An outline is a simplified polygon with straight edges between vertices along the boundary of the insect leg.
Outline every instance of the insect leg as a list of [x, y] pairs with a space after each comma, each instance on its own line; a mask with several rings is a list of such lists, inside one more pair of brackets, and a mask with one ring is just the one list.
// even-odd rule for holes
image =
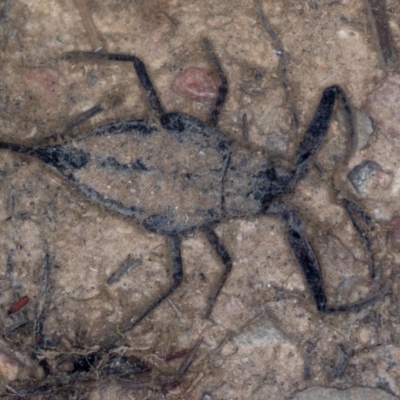
[[149, 103], [152, 109], [156, 112], [158, 116], [161, 116], [164, 112], [163, 108], [144, 64], [137, 56], [133, 55], [109, 53], [101, 53], [87, 52], [73, 51], [65, 54], [64, 58], [68, 60], [78, 60], [82, 59], [101, 60], [128, 62], [132, 62], [140, 83], [146, 94]]
[[348, 160], [353, 151], [356, 138], [353, 122], [351, 108], [344, 91], [339, 85], [333, 85], [324, 90], [315, 114], [297, 149], [295, 162], [297, 167], [296, 174], [296, 179], [302, 178], [307, 171], [308, 165], [312, 156], [316, 153], [328, 131], [333, 112], [335, 101], [337, 99], [341, 102], [347, 117], [349, 146], [345, 156], [345, 161]]
[[[358, 205], [354, 202], [340, 196], [340, 191], [336, 190], [331, 183], [331, 187], [338, 201], [345, 210], [353, 225], [357, 233], [363, 241], [366, 252], [369, 259], [369, 268], [371, 277], [373, 280], [376, 276], [374, 255], [372, 251], [371, 245], [371, 241], [367, 233], [370, 228], [372, 224], [372, 220], [370, 216]], [[314, 168], [319, 172], [321, 176], [325, 176], [325, 172], [314, 162]]]
[[304, 236], [300, 220], [293, 210], [282, 201], [275, 201], [264, 209], [264, 213], [278, 215], [285, 224], [287, 237], [288, 241], [296, 259], [303, 272], [305, 279], [315, 303], [319, 311], [326, 311], [326, 306], [327, 300], [323, 284], [323, 280], [320, 270], [318, 261], [308, 241]]
[[43, 146], [50, 145], [56, 143], [66, 141], [64, 140], [72, 138], [66, 136], [72, 129], [81, 124], [85, 122], [94, 116], [98, 114], [104, 110], [103, 104], [99, 104], [94, 106], [89, 109], [84, 111], [76, 116], [71, 120], [66, 122], [62, 127], [52, 132], [48, 135], [34, 142], [34, 146]]
[[214, 127], [217, 125], [220, 112], [225, 102], [228, 92], [228, 84], [227, 79], [224, 73], [221, 65], [211, 43], [208, 39], [204, 39], [204, 45], [215, 68], [221, 83], [218, 89], [217, 97], [213, 107], [213, 109], [210, 115], [209, 121], [210, 125]]
[[213, 291], [210, 295], [208, 299], [207, 310], [206, 308], [205, 317], [208, 318], [211, 313], [216, 300], [230, 273], [232, 269], [232, 262], [231, 258], [229, 254], [223, 245], [219, 241], [218, 237], [212, 229], [208, 228], [204, 228], [204, 232], [207, 239], [216, 252], [218, 256], [224, 265], [224, 270], [216, 286]]
[[177, 235], [169, 235], [167, 238], [167, 242], [171, 252], [172, 274], [173, 280], [172, 285], [153, 302], [138, 318], [121, 327], [120, 333], [124, 333], [130, 330], [134, 327], [140, 322], [148, 315], [170, 295], [179, 287], [183, 279], [183, 272], [181, 254], [181, 238]]
[[357, 232], [364, 242], [365, 248], [369, 258], [369, 266], [371, 278], [375, 278], [376, 274], [375, 269], [375, 265], [374, 256], [371, 247], [371, 242], [366, 232], [358, 221], [362, 221], [365, 225], [370, 226], [372, 222], [368, 214], [364, 211], [355, 203], [351, 201], [346, 199], [341, 199], [340, 203], [347, 213], [353, 225]]
[[327, 306], [327, 300], [319, 265], [317, 258], [305, 236], [302, 229], [300, 220], [294, 211], [282, 201], [278, 200], [266, 206], [263, 211], [266, 214], [271, 214], [278, 215], [285, 224], [288, 241], [291, 247], [297, 262], [301, 268], [310, 291], [318, 310], [325, 313], [358, 310], [368, 306], [383, 298], [388, 292], [391, 285], [390, 281], [379, 291], [373, 295], [361, 301], [346, 305], [342, 305], [333, 307]]

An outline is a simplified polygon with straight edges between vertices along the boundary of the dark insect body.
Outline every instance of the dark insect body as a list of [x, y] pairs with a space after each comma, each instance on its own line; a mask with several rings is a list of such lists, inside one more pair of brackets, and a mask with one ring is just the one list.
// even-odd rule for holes
[[[328, 306], [321, 273], [317, 259], [303, 232], [299, 217], [284, 201], [284, 196], [292, 192], [295, 185], [306, 174], [312, 159], [327, 134], [335, 103], [338, 99], [347, 113], [350, 137], [354, 134], [350, 107], [343, 90], [335, 85], [325, 89], [313, 118], [297, 149], [293, 170], [275, 166], [259, 151], [255, 152], [249, 146], [231, 141], [216, 129], [219, 113], [228, 92], [228, 84], [218, 60], [209, 42], [204, 42], [221, 82], [216, 100], [208, 122], [203, 122], [192, 116], [176, 112], [165, 112], [142, 61], [132, 55], [75, 52], [66, 54], [69, 59], [87, 59], [132, 62], [150, 106], [158, 117], [156, 124], [145, 120], [122, 121], [102, 126], [73, 140], [58, 145], [26, 146], [10, 143], [0, 142], [0, 148], [35, 157], [57, 170], [89, 199], [109, 210], [137, 221], [146, 229], [166, 236], [171, 255], [173, 282], [138, 318], [119, 328], [121, 333], [130, 330], [151, 312], [181, 284], [183, 277], [181, 254], [181, 241], [185, 234], [198, 230], [203, 232], [224, 266], [224, 270], [215, 288], [210, 294], [206, 314], [208, 316], [232, 268], [231, 257], [213, 230], [215, 225], [227, 219], [268, 214], [278, 215], [285, 225], [288, 241], [301, 268], [317, 309], [322, 312], [345, 311], [362, 307], [379, 299], [381, 292], [354, 305]], [[343, 199], [342, 203], [357, 230], [363, 238], [366, 249], [370, 254], [370, 241], [357, 220], [365, 214], [354, 202]], [[371, 276], [375, 275], [373, 258], [369, 253]]]

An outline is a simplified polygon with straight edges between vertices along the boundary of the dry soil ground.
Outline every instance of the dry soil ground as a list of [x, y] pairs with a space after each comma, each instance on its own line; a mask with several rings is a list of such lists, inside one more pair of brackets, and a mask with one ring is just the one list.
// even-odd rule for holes
[[[104, 123], [129, 118], [153, 118], [131, 65], [89, 61], [70, 62], [62, 59], [63, 53], [74, 50], [93, 50], [101, 46], [109, 52], [137, 54], [146, 64], [165, 108], [185, 112], [207, 120], [211, 105], [189, 100], [173, 92], [171, 83], [188, 67], [212, 69], [201, 41], [205, 36], [211, 40], [229, 81], [229, 95], [218, 126], [232, 140], [243, 140], [243, 114], [247, 114], [249, 143], [265, 148], [271, 156], [289, 163], [325, 87], [337, 83], [344, 88], [358, 116], [359, 146], [346, 166], [339, 162], [347, 141], [340, 111], [336, 114], [327, 141], [315, 160], [327, 176], [313, 168], [287, 199], [301, 215], [304, 228], [320, 262], [330, 304], [344, 304], [361, 299], [378, 290], [388, 281], [392, 282], [390, 292], [375, 304], [357, 312], [323, 315], [316, 310], [286, 239], [279, 219], [267, 216], [225, 221], [216, 231], [233, 258], [234, 267], [209, 319], [203, 319], [206, 299], [222, 268], [202, 233], [194, 233], [183, 241], [184, 283], [175, 293], [137, 327], [122, 336], [116, 354], [139, 358], [152, 371], [139, 377], [105, 376], [102, 366], [74, 381], [69, 374], [77, 357], [95, 352], [107, 337], [117, 336], [120, 325], [138, 315], [169, 283], [169, 255], [164, 238], [92, 204], [53, 171], [37, 161], [6, 151], [1, 151], [0, 229], [1, 241], [0, 264], [0, 321], [4, 337], [0, 340], [2, 395], [13, 399], [27, 387], [38, 387], [43, 382], [51, 383], [46, 391], [29, 394], [30, 398], [123, 399], [289, 399], [308, 388], [323, 387], [343, 390], [356, 386], [382, 390], [369, 396], [400, 396], [399, 254], [400, 134], [396, 113], [400, 98], [400, 76], [382, 64], [363, 0], [316, 1], [266, 0], [260, 3], [285, 48], [290, 91], [299, 119], [299, 132], [295, 135], [278, 68], [278, 55], [260, 20], [252, 0], [222, 1], [205, 0], [87, 1], [88, 15], [79, 1], [17, 0], [1, 2], [0, 136], [3, 141], [27, 143], [56, 131], [79, 113], [102, 102], [107, 108], [71, 133], [84, 132]], [[373, 219], [372, 245], [377, 265], [377, 279], [371, 282], [363, 245], [338, 200], [341, 195], [355, 198]], [[43, 348], [36, 357], [46, 359], [52, 375], [45, 380], [45, 372], [32, 357], [35, 345], [33, 326], [38, 307], [44, 307]], [[365, 160], [375, 161], [381, 168], [367, 177], [362, 193], [356, 193], [346, 174]], [[200, 339], [192, 364], [174, 390], [160, 383], [160, 375], [175, 375], [186, 354], [180, 350], [193, 348]], [[394, 47], [400, 49], [400, 10], [398, 2], [389, 0], [387, 6]], [[106, 281], [129, 255], [142, 263], [111, 285]], [[31, 300], [24, 309], [8, 317], [7, 309], [24, 295]], [[42, 282], [45, 254], [50, 254], [50, 280], [47, 287]], [[166, 363], [165, 355], [182, 356]], [[333, 400], [336, 392], [330, 391], [325, 397]]]

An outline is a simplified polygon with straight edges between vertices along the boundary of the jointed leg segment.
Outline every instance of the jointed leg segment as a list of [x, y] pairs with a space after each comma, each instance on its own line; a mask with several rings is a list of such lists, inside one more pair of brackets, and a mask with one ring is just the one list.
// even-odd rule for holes
[[208, 39], [204, 39], [204, 44], [207, 51], [217, 73], [221, 83], [219, 87], [215, 103], [212, 111], [210, 115], [209, 122], [211, 126], [216, 127], [221, 109], [225, 102], [228, 92], [228, 84], [227, 80], [217, 56], [214, 51], [213, 47], [211, 43]]
[[222, 262], [224, 266], [224, 270], [222, 274], [219, 279], [217, 284], [210, 295], [208, 299], [207, 310], [206, 308], [205, 317], [208, 318], [211, 313], [216, 300], [230, 273], [232, 269], [232, 262], [231, 258], [229, 254], [225, 248], [220, 242], [218, 237], [215, 233], [211, 228], [204, 228], [204, 232], [209, 242], [214, 249], [219, 258]]
[[341, 204], [346, 211], [353, 225], [357, 232], [364, 242], [365, 248], [369, 258], [369, 265], [370, 273], [372, 280], [376, 276], [374, 256], [371, 247], [371, 242], [366, 231], [362, 227], [359, 221], [361, 220], [361, 222], [370, 227], [372, 221], [365, 211], [364, 211], [355, 203], [351, 201], [346, 199], [342, 199]]
[[300, 220], [296, 214], [287, 204], [280, 200], [276, 200], [264, 209], [264, 214], [273, 214], [279, 216], [285, 225], [287, 238], [297, 262], [301, 269], [318, 310], [325, 313], [338, 312], [357, 310], [372, 304], [384, 297], [389, 290], [391, 285], [390, 281], [379, 291], [373, 295], [361, 301], [351, 304], [335, 306], [328, 306], [322, 276], [317, 258], [306, 238], [302, 229]]
[[183, 278], [183, 272], [181, 254], [181, 238], [177, 235], [171, 235], [167, 237], [167, 242], [170, 249], [171, 255], [172, 275], [173, 281], [170, 287], [155, 300], [139, 317], [127, 324], [123, 326], [120, 330], [121, 333], [125, 333], [131, 329], [139, 323], [148, 315], [160, 304], [178, 288], [182, 282]]
[[[145, 65], [137, 56], [124, 54], [84, 52], [75, 51], [73, 52], [66, 53], [65, 58], [68, 59], [82, 59], [103, 60], [123, 62], [132, 62], [140, 83], [146, 94], [149, 103], [151, 107], [156, 113], [159, 118], [165, 113], [153, 84], [147, 72]], [[221, 83], [219, 87], [215, 103], [210, 115], [209, 121], [210, 125], [214, 127], [217, 125], [219, 116], [221, 109], [225, 102], [228, 92], [228, 85], [227, 80], [220, 63], [215, 53], [211, 43], [208, 39], [204, 39], [204, 45], [215, 68]]]
[[133, 55], [122, 54], [85, 52], [74, 51], [65, 54], [65, 59], [84, 59], [103, 60], [125, 62], [132, 62], [141, 85], [145, 92], [151, 108], [156, 112], [159, 117], [164, 113], [164, 111], [155, 89], [148, 74], [144, 64], [137, 56]]
[[311, 159], [320, 147], [327, 134], [332, 116], [335, 102], [337, 99], [341, 102], [347, 116], [348, 130], [348, 140], [349, 144], [348, 149], [345, 155], [346, 162], [352, 153], [355, 141], [355, 133], [352, 116], [351, 108], [343, 89], [337, 85], [333, 85], [324, 90], [315, 114], [308, 128], [299, 144], [296, 154], [295, 162], [296, 166], [296, 180], [301, 179], [306, 173]]

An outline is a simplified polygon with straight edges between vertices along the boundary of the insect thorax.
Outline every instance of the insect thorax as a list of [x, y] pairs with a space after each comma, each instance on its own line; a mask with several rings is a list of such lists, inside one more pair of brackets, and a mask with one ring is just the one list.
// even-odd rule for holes
[[227, 217], [231, 217], [251, 215], [257, 214], [261, 209], [263, 200], [270, 190], [271, 181], [267, 176], [272, 166], [268, 163], [266, 155], [260, 151], [255, 151], [249, 148], [244, 147], [237, 143], [232, 146], [232, 152], [226, 174], [224, 185], [224, 198], [225, 212]]

